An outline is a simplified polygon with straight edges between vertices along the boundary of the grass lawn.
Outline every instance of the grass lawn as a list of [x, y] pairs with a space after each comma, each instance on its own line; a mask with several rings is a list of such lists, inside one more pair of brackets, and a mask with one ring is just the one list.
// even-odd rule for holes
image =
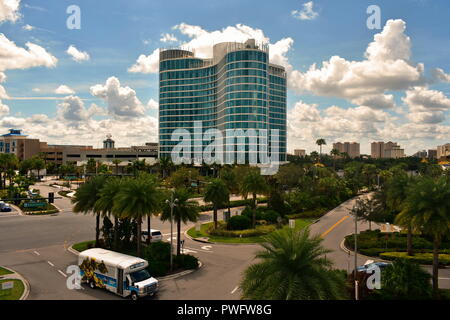
[[[17, 279], [13, 279], [9, 280], [10, 279], [6, 279], [4, 280], [0, 280], [0, 300], [19, 300], [22, 295], [24, 291], [24, 285], [22, 281]], [[12, 289], [2, 290], [1, 289], [1, 284], [5, 282], [12, 282], [10, 281], [14, 282], [14, 286]]]
[[[208, 238], [211, 242], [234, 243], [259, 243], [264, 241], [264, 236], [244, 237], [240, 238], [236, 237], [210, 236], [207, 232], [208, 227], [214, 222], [210, 222], [208, 223], [202, 224], [199, 232], [195, 231], [195, 227], [190, 228], [187, 232], [188, 235], [193, 238], [203, 237]], [[315, 219], [296, 219], [296, 228], [303, 228], [309, 226]], [[282, 228], [289, 228], [289, 226], [285, 226]]]
[[0, 276], [3, 275], [12, 274], [12, 272], [2, 267], [0, 267]]
[[88, 249], [88, 245], [90, 244], [94, 245], [95, 244], [95, 240], [91, 240], [89, 241], [88, 241], [77, 243], [72, 246], [73, 249], [79, 252], [83, 251]]

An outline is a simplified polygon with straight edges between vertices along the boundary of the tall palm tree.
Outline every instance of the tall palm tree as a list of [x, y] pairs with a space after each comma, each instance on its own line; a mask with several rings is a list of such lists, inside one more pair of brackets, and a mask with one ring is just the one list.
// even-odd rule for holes
[[170, 157], [163, 157], [159, 159], [159, 161], [160, 167], [162, 171], [162, 177], [163, 179], [167, 177], [168, 173], [173, 166], [173, 163]]
[[[231, 196], [233, 193], [237, 193], [239, 190], [238, 183], [236, 175], [234, 171], [228, 168], [226, 168], [220, 172], [220, 177], [224, 183], [227, 188], [230, 195]], [[228, 202], [227, 205], [228, 209], [227, 207], [229, 217], [231, 217], [230, 201], [230, 196]]]
[[[173, 209], [173, 218], [177, 225], [177, 255], [179, 255], [181, 251], [181, 223], [195, 222], [198, 220], [199, 214], [200, 209], [197, 202], [190, 199], [190, 194], [188, 190], [184, 188], [174, 190], [174, 199], [176, 198], [178, 200], [176, 204]], [[170, 207], [167, 203], [162, 211], [161, 218], [162, 221], [166, 221], [170, 220], [171, 211]]]
[[333, 148], [330, 153], [333, 157], [333, 167], [335, 171], [336, 169], [336, 158], [341, 154], [339, 150], [334, 148]]
[[326, 143], [325, 139], [321, 138], [316, 140], [316, 144], [319, 145], [320, 151], [320, 157], [322, 154], [322, 145], [326, 145]]
[[121, 189], [122, 185], [125, 180], [115, 177], [108, 178], [103, 187], [100, 191], [99, 195], [99, 199], [95, 202], [94, 206], [94, 210], [100, 213], [105, 216], [114, 217], [114, 236], [113, 245], [115, 250], [119, 249], [118, 248], [118, 233], [119, 215], [113, 211], [115, 197]]
[[137, 223], [137, 255], [141, 256], [142, 224], [143, 218], [157, 212], [160, 208], [162, 200], [162, 193], [157, 187], [156, 179], [151, 174], [142, 174], [136, 178], [124, 181], [121, 189], [114, 198], [113, 211], [121, 217], [135, 219]]
[[244, 277], [240, 284], [244, 299], [279, 300], [321, 300], [330, 299], [334, 300], [346, 298], [346, 278], [331, 268], [333, 263], [324, 256], [331, 251], [320, 245], [323, 240], [319, 234], [310, 238], [308, 228], [300, 229], [285, 228], [266, 236], [266, 242], [261, 244], [264, 249], [256, 254], [256, 258], [261, 261], [248, 267], [244, 273]]
[[242, 184], [242, 191], [241, 189], [242, 194], [246, 195], [250, 193], [252, 194], [252, 206], [253, 210], [252, 223], [254, 229], [256, 225], [256, 202], [257, 194], [262, 194], [267, 191], [267, 187], [265, 179], [263, 178], [257, 170], [250, 170], [244, 178]]
[[96, 248], [99, 244], [100, 224], [100, 211], [95, 210], [95, 205], [97, 201], [100, 197], [100, 192], [105, 184], [106, 180], [106, 176], [94, 176], [78, 188], [75, 193], [72, 199], [72, 203], [74, 204], [73, 210], [76, 214], [80, 212], [86, 214], [92, 212], [96, 215], [96, 231], [95, 244]]
[[450, 234], [450, 182], [443, 176], [437, 179], [425, 176], [420, 178], [411, 188], [405, 203], [405, 207], [399, 215], [400, 217], [409, 216], [404, 219], [410, 219], [412, 227], [416, 230], [433, 237], [433, 268], [432, 277], [433, 289], [436, 296], [438, 295], [439, 252], [439, 248], [443, 237]]
[[214, 228], [217, 228], [217, 211], [219, 207], [225, 205], [229, 203], [230, 196], [229, 195], [229, 191], [224, 182], [220, 179], [214, 179], [207, 185], [204, 197], [204, 202], [212, 202], [213, 206]]

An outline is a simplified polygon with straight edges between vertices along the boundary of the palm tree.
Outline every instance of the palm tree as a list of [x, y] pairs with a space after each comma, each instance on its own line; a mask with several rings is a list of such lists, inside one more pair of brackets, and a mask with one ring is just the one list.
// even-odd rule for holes
[[[239, 191], [237, 179], [236, 175], [234, 171], [228, 168], [226, 168], [220, 172], [220, 177], [224, 183], [227, 188], [230, 195], [231, 196], [233, 193], [237, 193]], [[228, 214], [230, 218], [231, 216], [230, 201], [230, 196], [229, 199], [227, 204]]]
[[100, 191], [99, 198], [94, 205], [94, 210], [100, 213], [105, 216], [114, 217], [114, 249], [117, 250], [118, 248], [118, 233], [119, 215], [113, 211], [114, 199], [120, 190], [124, 180], [114, 177], [111, 178], [108, 178], [103, 187]]
[[336, 169], [336, 158], [341, 154], [339, 150], [334, 148], [333, 148], [330, 153], [333, 157], [333, 167], [335, 171]]
[[412, 227], [416, 230], [421, 232], [426, 235], [433, 237], [433, 265], [432, 280], [434, 293], [437, 297], [439, 288], [438, 284], [439, 248], [443, 237], [450, 234], [450, 182], [443, 176], [437, 179], [425, 176], [420, 178], [409, 190], [408, 196], [405, 202], [405, 207], [399, 215], [401, 219], [409, 219]]
[[256, 225], [256, 200], [257, 194], [261, 194], [266, 192], [267, 186], [265, 180], [259, 173], [257, 170], [251, 170], [244, 178], [242, 184], [242, 189], [241, 191], [245, 196], [250, 193], [252, 194], [252, 204], [253, 210], [252, 225], [254, 229]]
[[97, 201], [100, 197], [100, 192], [105, 184], [106, 180], [106, 176], [93, 176], [92, 178], [82, 185], [77, 189], [71, 202], [74, 203], [73, 212], [77, 213], [81, 212], [85, 214], [92, 212], [96, 215], [96, 233], [95, 244], [96, 248], [99, 244], [100, 224], [100, 211], [95, 210], [95, 205]]
[[119, 159], [113, 159], [112, 162], [115, 166], [115, 174], [118, 175], [118, 169], [119, 165], [122, 161]]
[[321, 138], [316, 140], [316, 144], [319, 145], [320, 151], [320, 157], [322, 154], [322, 145], [326, 145], [326, 143], [325, 139]]
[[143, 218], [157, 212], [160, 208], [162, 197], [162, 193], [157, 187], [156, 179], [151, 174], [142, 174], [136, 178], [125, 180], [120, 190], [114, 198], [113, 212], [116, 212], [120, 217], [129, 218], [134, 218], [137, 223], [137, 256], [141, 255], [142, 238], [141, 234]]
[[313, 161], [318, 162], [319, 160], [319, 155], [316, 151], [312, 151], [310, 154], [310, 158], [311, 157]]
[[204, 202], [212, 202], [213, 206], [214, 228], [217, 228], [217, 211], [219, 207], [229, 203], [229, 191], [224, 182], [220, 179], [213, 179], [211, 183], [207, 185], [204, 197]]
[[[176, 205], [173, 209], [173, 218], [177, 224], [177, 255], [179, 255], [181, 250], [181, 223], [195, 222], [198, 220], [199, 214], [200, 209], [197, 202], [190, 199], [190, 194], [188, 190], [184, 188], [180, 188], [175, 190], [173, 196], [178, 200]], [[166, 203], [162, 212], [161, 216], [161, 220], [164, 221], [170, 220], [171, 211], [170, 206]]]
[[332, 269], [332, 262], [324, 256], [331, 251], [321, 246], [322, 239], [319, 234], [310, 238], [308, 228], [300, 229], [285, 228], [272, 233], [265, 238], [266, 242], [261, 244], [264, 249], [256, 254], [256, 258], [261, 261], [248, 267], [244, 273], [244, 277], [240, 285], [244, 299], [279, 300], [305, 300], [346, 299], [346, 279], [337, 271]]
[[173, 164], [172, 160], [168, 157], [163, 157], [159, 159], [159, 161], [160, 167], [162, 171], [162, 177], [163, 179], [167, 177], [167, 174], [173, 166]]

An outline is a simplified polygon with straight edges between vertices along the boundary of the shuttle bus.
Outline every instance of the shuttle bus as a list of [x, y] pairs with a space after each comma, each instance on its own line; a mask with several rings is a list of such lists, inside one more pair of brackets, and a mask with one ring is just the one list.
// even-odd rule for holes
[[158, 281], [150, 275], [146, 269], [148, 262], [143, 259], [99, 248], [92, 248], [79, 253], [78, 262], [82, 279], [88, 283], [91, 288], [97, 287], [104, 288], [123, 297], [131, 297], [131, 299], [136, 300], [141, 297], [150, 295], [153, 296], [158, 290], [159, 285]]

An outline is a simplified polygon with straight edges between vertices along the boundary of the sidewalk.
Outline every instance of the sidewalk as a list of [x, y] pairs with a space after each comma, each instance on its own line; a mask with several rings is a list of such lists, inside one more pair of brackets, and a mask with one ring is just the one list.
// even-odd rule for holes
[[20, 274], [9, 268], [2, 266], [2, 268], [6, 269], [11, 272], [13, 273], [9, 274], [3, 275], [0, 276], [0, 280], [21, 280], [24, 285], [24, 291], [22, 294], [22, 295], [19, 300], [26, 300], [29, 294], [30, 290], [30, 286], [27, 280]]

